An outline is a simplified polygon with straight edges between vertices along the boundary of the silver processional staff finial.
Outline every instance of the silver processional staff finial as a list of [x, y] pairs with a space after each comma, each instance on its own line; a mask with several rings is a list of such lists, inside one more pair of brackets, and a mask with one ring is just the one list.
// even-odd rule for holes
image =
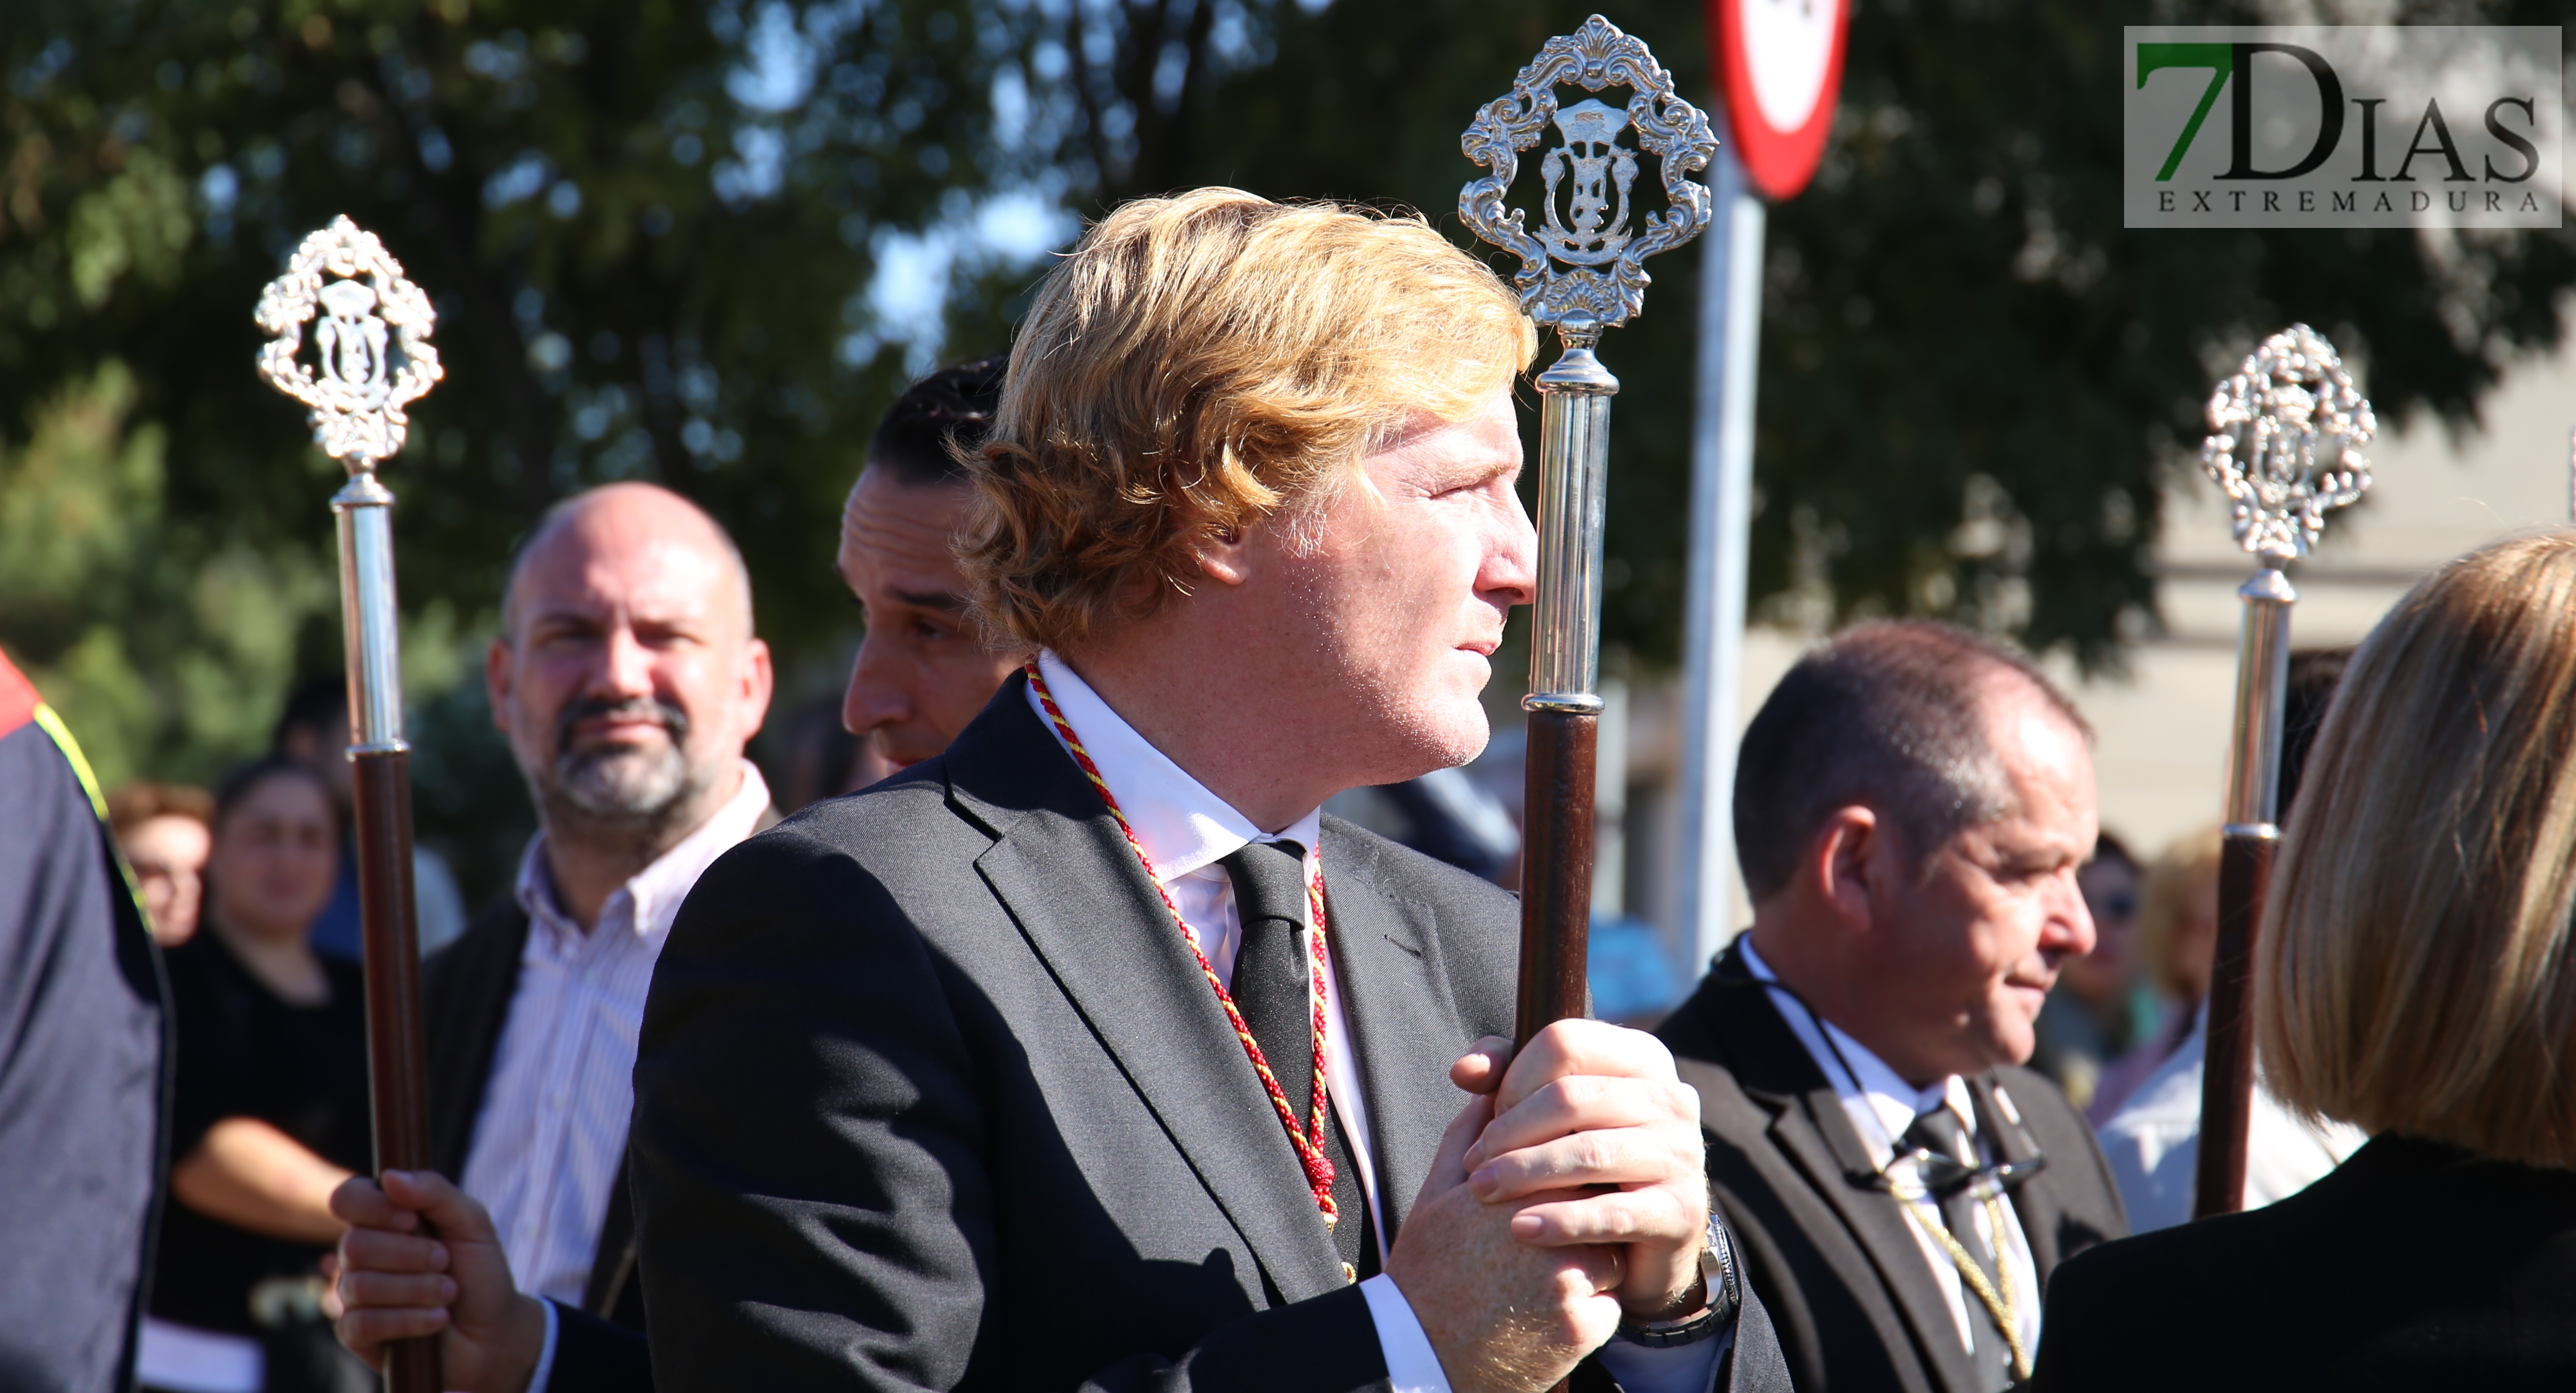
[[2231, 500], [2233, 538], [2258, 560], [2257, 572], [2237, 593], [2242, 605], [2234, 728], [2225, 773], [2217, 935], [2203, 1017], [2207, 1041], [2194, 1195], [2194, 1218], [2234, 1213], [2242, 1206], [2254, 1073], [2250, 993], [2253, 947], [2280, 833], [2278, 823], [2292, 607], [2298, 595], [2281, 568], [2314, 549], [2326, 513], [2358, 501], [2371, 482], [2365, 451], [2375, 436], [2375, 417], [2329, 342], [2302, 323], [2265, 339], [2234, 374], [2218, 383], [2208, 407], [2202, 466]]
[[[429, 300], [374, 237], [344, 215], [302, 241], [282, 275], [264, 289], [255, 320], [270, 337], [258, 356], [258, 372], [270, 385], [306, 407], [317, 445], [347, 468], [349, 479], [330, 501], [337, 523], [352, 745], [349, 750], [359, 892], [375, 1169], [416, 1169], [430, 1163], [407, 746], [403, 736], [401, 670], [390, 513], [395, 499], [375, 471], [403, 447], [409, 426], [405, 409], [441, 378], [440, 363], [428, 340], [436, 318]], [[386, 1393], [433, 1393], [445, 1387], [436, 1336], [397, 1340], [386, 1349]], [[303, 353], [307, 325], [312, 326], [312, 362]]]
[[2375, 438], [2375, 416], [2330, 343], [2305, 324], [2295, 324], [2263, 341], [2234, 374], [2218, 383], [2206, 411], [2210, 433], [2201, 450], [2204, 470], [2232, 501], [2234, 537], [2239, 546], [2273, 568], [2310, 553], [2319, 538], [2325, 513], [2357, 501], [2372, 482], [2365, 450]]
[[[1477, 235], [1520, 259], [1513, 277], [1522, 307], [1537, 323], [1554, 327], [1564, 352], [1534, 380], [1541, 395], [1537, 586], [1529, 687], [1522, 952], [1517, 1037], [1523, 1042], [1550, 1021], [1587, 1012], [1585, 983], [1600, 699], [1597, 684], [1610, 404], [1620, 385], [1593, 350], [1603, 332], [1640, 314], [1649, 279], [1643, 262], [1700, 234], [1711, 218], [1711, 194], [1690, 176], [1706, 169], [1718, 146], [1706, 115], [1676, 94], [1670, 76], [1642, 42], [1595, 14], [1577, 32], [1549, 40], [1503, 96], [1481, 107], [1461, 139], [1463, 153], [1488, 172], [1461, 188], [1460, 214]], [[1541, 158], [1542, 226], [1530, 231], [1523, 212], [1506, 207], [1522, 153], [1535, 147], [1552, 125], [1562, 141]], [[1643, 211], [1642, 230], [1632, 230], [1641, 154], [1657, 157], [1666, 212]], [[1597, 93], [1616, 86], [1631, 93], [1622, 106], [1590, 98], [1560, 110], [1559, 85]]]
[[[1511, 91], [1483, 107], [1461, 139], [1465, 155], [1492, 172], [1461, 189], [1460, 214], [1476, 235], [1522, 259], [1514, 278], [1525, 308], [1538, 323], [1556, 328], [1571, 347], [1639, 314], [1649, 277], [1642, 266], [1646, 258], [1687, 242], [1704, 230], [1712, 214], [1709, 190], [1688, 176], [1705, 170], [1719, 146], [1706, 114], [1676, 94], [1671, 77], [1643, 43], [1596, 14], [1573, 34], [1552, 38], [1517, 76]], [[1552, 123], [1564, 142], [1543, 157], [1543, 229], [1527, 231], [1523, 211], [1505, 207], [1521, 153], [1536, 145]], [[1656, 156], [1669, 212], [1644, 214], [1642, 234], [1629, 232], [1638, 149]], [[1560, 111], [1555, 89], [1561, 84], [1593, 91], [1625, 86], [1632, 96], [1619, 107], [1592, 98]], [[1619, 136], [1633, 129], [1637, 148], [1621, 144]]]
[[[259, 373], [273, 387], [308, 407], [317, 445], [356, 474], [398, 453], [405, 443], [408, 421], [404, 409], [444, 376], [436, 351], [429, 342], [436, 315], [427, 296], [407, 278], [379, 240], [344, 215], [304, 239], [281, 276], [266, 287], [256, 313], [257, 324], [272, 337], [258, 359]], [[318, 363], [302, 361], [303, 331], [312, 323]]]

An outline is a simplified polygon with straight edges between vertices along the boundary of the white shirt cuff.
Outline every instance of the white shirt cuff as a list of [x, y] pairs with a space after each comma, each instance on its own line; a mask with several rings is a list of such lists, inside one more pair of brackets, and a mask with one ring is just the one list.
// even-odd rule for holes
[[1734, 1331], [1730, 1330], [1723, 1335], [1678, 1348], [1649, 1348], [1614, 1337], [1596, 1355], [1624, 1393], [1711, 1393], [1720, 1360], [1732, 1343]]
[[1394, 1393], [1451, 1393], [1450, 1385], [1430, 1343], [1404, 1295], [1390, 1277], [1382, 1273], [1359, 1283], [1372, 1317]]
[[560, 1326], [558, 1309], [552, 1300], [540, 1299], [545, 1315], [545, 1334], [539, 1357], [534, 1367], [526, 1393], [547, 1393], [557, 1350]]

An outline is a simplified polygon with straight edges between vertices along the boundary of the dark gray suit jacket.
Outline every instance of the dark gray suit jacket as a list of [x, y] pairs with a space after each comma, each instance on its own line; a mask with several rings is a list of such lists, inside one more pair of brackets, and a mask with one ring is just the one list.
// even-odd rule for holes
[[[1031, 711], [1015, 678], [946, 754], [870, 790], [813, 807], [725, 856], [698, 883], [661, 954], [641, 1040], [631, 1164], [656, 1381], [662, 1389], [1250, 1389], [1331, 1393], [1382, 1383], [1386, 1370], [1364, 1297], [1346, 1282], [1293, 1154], [1211, 992], [1102, 801]], [[1365, 1090], [1381, 1209], [1398, 1229], [1461, 1102], [1446, 1070], [1479, 1035], [1510, 1033], [1516, 906], [1492, 886], [1328, 817], [1322, 837], [1333, 951]]]
[[[1740, 947], [1731, 947], [1696, 993], [1657, 1030], [1677, 1057], [1682, 1079], [1699, 1091], [1715, 1202], [1744, 1251], [1751, 1282], [1769, 1308], [1798, 1393], [1973, 1393], [1979, 1384], [1947, 1303], [1896, 1200], [1870, 1183], [1876, 1168], [1830, 1083], [1762, 989], [1751, 985]], [[2044, 1168], [2010, 1192], [2042, 1285], [2064, 1258], [2127, 1232], [2123, 1206], [2091, 1131], [2052, 1082], [2027, 1069], [2005, 1067], [1969, 1080], [1982, 1136], [1992, 1137], [2005, 1161], [2046, 1157]], [[1999, 1085], [2012, 1104], [2007, 1110], [1995, 1101]]]

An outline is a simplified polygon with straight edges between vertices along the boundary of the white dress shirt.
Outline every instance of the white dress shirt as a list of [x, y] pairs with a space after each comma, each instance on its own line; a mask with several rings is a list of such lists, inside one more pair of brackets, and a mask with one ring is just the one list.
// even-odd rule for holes
[[[2142, 1083], [2098, 1133], [2102, 1151], [2122, 1195], [2132, 1235], [2178, 1225], [2191, 1219], [2205, 1059], [2206, 1011], [2171, 1057]], [[2370, 1138], [2348, 1122], [2302, 1118], [2277, 1099], [2262, 1081], [2258, 1060], [2257, 1084], [2250, 1110], [2243, 1207], [2249, 1211], [2290, 1196], [2332, 1171]]]
[[[1310, 810], [1276, 832], [1262, 831], [1141, 736], [1051, 650], [1037, 660], [1049, 691], [1091, 757], [1164, 887], [1190, 925], [1220, 980], [1230, 983], [1242, 928], [1223, 858], [1252, 842], [1293, 841], [1305, 848], [1309, 868], [1317, 865], [1321, 809]], [[1385, 1210], [1375, 1183], [1372, 1141], [1358, 1064], [1338, 1043], [1350, 1038], [1336, 963], [1327, 955], [1327, 1079], [1329, 1099], [1346, 1134], [1384, 1262], [1388, 1245]], [[1383, 1272], [1360, 1283], [1378, 1334], [1395, 1393], [1451, 1393], [1429, 1340], [1400, 1290]], [[1726, 1341], [1710, 1340], [1672, 1351], [1614, 1344], [1601, 1354], [1627, 1393], [1701, 1393], [1709, 1388]], [[1062, 742], [1033, 687], [1026, 693], [1030, 707]], [[1302, 937], [1311, 959], [1312, 922]]]
[[[1919, 1197], [1912, 1201], [1935, 1226], [1944, 1222], [1938, 1204], [1921, 1191], [1911, 1160], [1888, 1169], [1899, 1148], [1898, 1142], [1918, 1115], [1945, 1105], [1960, 1119], [1982, 1156], [1991, 1161], [1992, 1141], [1980, 1136], [1972, 1096], [1964, 1079], [1955, 1075], [1926, 1088], [1916, 1089], [1847, 1032], [1813, 1015], [1791, 992], [1775, 985], [1767, 994], [1832, 1086], [1875, 1165]], [[2040, 1328], [2041, 1300], [2035, 1264], [2013, 1205], [1975, 1206], [1974, 1223], [1989, 1252], [1999, 1253], [2005, 1289], [2013, 1302], [2023, 1348], [2036, 1352]], [[1953, 1263], [1920, 1224], [1911, 1224], [1919, 1249], [1951, 1311], [1963, 1348], [1975, 1353], [1977, 1324], [1971, 1317], [1969, 1293]], [[1773, 984], [1779, 980], [1746, 935], [1741, 941], [1747, 969], [1756, 980]], [[1993, 1233], [1992, 1213], [2002, 1213], [2005, 1233]]]
[[714, 859], [748, 837], [769, 804], [769, 792], [757, 768], [743, 760], [740, 789], [708, 821], [610, 895], [587, 933], [558, 906], [539, 833], [523, 857], [515, 895], [531, 921], [517, 981], [476, 1122], [461, 1184], [490, 1209], [505, 1255], [522, 1291], [578, 1306], [584, 1295], [616, 1178], [624, 1157], [632, 1105], [632, 1076], [645, 1001], [657, 956], [687, 892]]

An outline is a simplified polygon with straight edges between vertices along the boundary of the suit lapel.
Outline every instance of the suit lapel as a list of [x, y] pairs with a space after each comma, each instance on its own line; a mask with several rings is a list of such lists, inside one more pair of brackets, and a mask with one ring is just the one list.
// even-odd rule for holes
[[1946, 1297], [1934, 1278], [1912, 1224], [1894, 1198], [1871, 1183], [1877, 1169], [1834, 1089], [1774, 1005], [1769, 992], [1747, 987], [1747, 1008], [1718, 1014], [1713, 1024], [1725, 1042], [1743, 1092], [1775, 1113], [1768, 1133], [1777, 1147], [1794, 1161], [1839, 1216], [1881, 1280], [1942, 1384], [1956, 1393], [1971, 1393], [1978, 1383]]
[[1448, 1079], [1448, 1069], [1462, 1051], [1466, 1030], [1445, 980], [1427, 906], [1390, 898], [1358, 874], [1363, 864], [1337, 819], [1327, 819], [1322, 836], [1331, 949], [1355, 1058], [1365, 1085], [1363, 1101], [1371, 1132], [1379, 1212], [1385, 1217], [1384, 1241], [1390, 1245], [1429, 1171], [1448, 1120], [1466, 1100]]
[[[2010, 1190], [2011, 1203], [2031, 1255], [2033, 1267], [2042, 1282], [2063, 1255], [2058, 1251], [2058, 1206], [2049, 1173], [2044, 1169]], [[1992, 1072], [1968, 1080], [1982, 1134], [1992, 1139], [1998, 1161], [2027, 1164], [2040, 1154], [2027, 1129], [2018, 1120], [2017, 1099], [2014, 1119], [2007, 1119], [1996, 1099], [1998, 1085]]]
[[515, 992], [529, 930], [528, 916], [512, 898], [490, 910], [448, 951], [433, 959], [424, 986], [428, 1021], [427, 1068], [430, 1099], [433, 1166], [449, 1177], [461, 1178]]
[[976, 864], [984, 879], [1249, 1246], [1284, 1298], [1292, 1302], [1342, 1287], [1339, 1261], [1281, 1125], [1214, 995], [1135, 855], [1095, 792], [1026, 705], [1023, 678], [1014, 678], [950, 752], [949, 775], [955, 800], [999, 837]]

